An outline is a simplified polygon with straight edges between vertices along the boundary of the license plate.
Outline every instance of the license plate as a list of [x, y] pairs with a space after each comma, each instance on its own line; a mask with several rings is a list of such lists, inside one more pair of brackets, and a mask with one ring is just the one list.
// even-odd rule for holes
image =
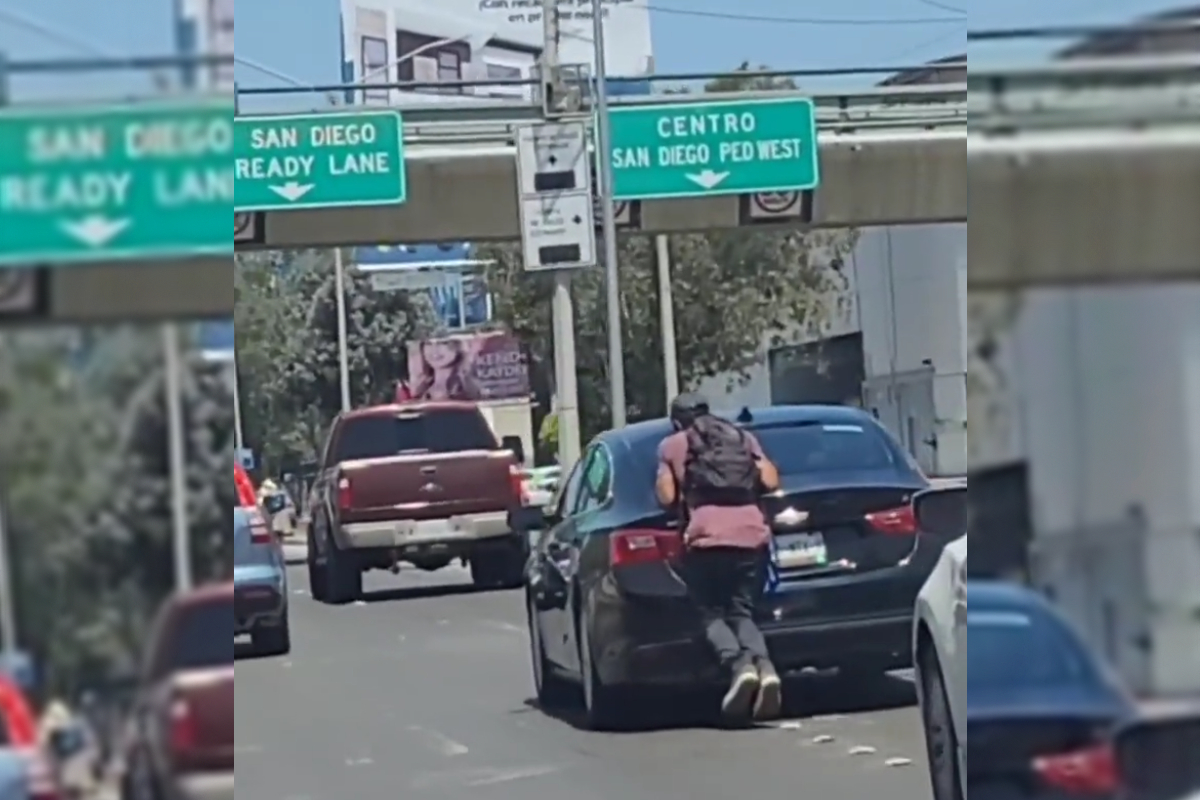
[[776, 565], [782, 569], [798, 569], [828, 564], [828, 553], [823, 534], [819, 532], [784, 535], [775, 538], [774, 557]]

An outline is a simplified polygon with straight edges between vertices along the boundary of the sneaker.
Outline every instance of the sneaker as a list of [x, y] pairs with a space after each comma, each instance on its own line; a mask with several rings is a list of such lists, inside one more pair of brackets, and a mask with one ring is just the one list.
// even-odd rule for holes
[[760, 678], [758, 669], [752, 665], [745, 665], [735, 671], [730, 687], [723, 698], [721, 706], [722, 714], [729, 719], [748, 718], [756, 694], [760, 686]]
[[760, 684], [753, 710], [753, 718], [758, 721], [776, 720], [782, 713], [783, 702], [782, 697], [782, 679], [770, 663], [765, 662], [759, 665]]

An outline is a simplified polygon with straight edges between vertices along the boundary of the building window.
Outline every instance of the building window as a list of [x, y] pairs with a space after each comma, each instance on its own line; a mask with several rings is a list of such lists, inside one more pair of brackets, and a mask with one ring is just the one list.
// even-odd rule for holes
[[[388, 71], [389, 63], [387, 41], [383, 38], [365, 36], [361, 38], [361, 61], [363, 73], [359, 80], [365, 84], [387, 84], [389, 80]], [[365, 102], [388, 100], [388, 90], [364, 90], [363, 96]]]
[[[463, 80], [461, 57], [456, 51], [438, 49], [436, 53], [437, 69], [437, 81], [442, 82], [454, 82]], [[460, 94], [464, 91], [462, 86], [450, 86], [438, 90], [442, 92], [452, 94]]]
[[[521, 67], [504, 64], [486, 63], [486, 77], [491, 80], [520, 80], [524, 76]], [[485, 87], [480, 93], [492, 97], [503, 98], [524, 97], [527, 93], [528, 87], [517, 85], [499, 85]]]

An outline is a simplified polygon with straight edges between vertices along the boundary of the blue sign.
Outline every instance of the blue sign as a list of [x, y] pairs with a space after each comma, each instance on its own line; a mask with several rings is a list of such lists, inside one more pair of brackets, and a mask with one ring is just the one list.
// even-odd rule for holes
[[249, 471], [255, 469], [255, 456], [253, 450], [244, 448], [237, 451], [238, 462], [242, 468]]
[[10, 656], [0, 654], [0, 672], [6, 673], [15, 684], [25, 692], [30, 692], [35, 688], [37, 679], [36, 670], [31, 656], [26, 651], [17, 651]]
[[491, 321], [493, 308], [491, 297], [487, 290], [486, 280], [477, 272], [487, 264], [475, 257], [473, 244], [465, 243], [444, 243], [433, 245], [390, 245], [355, 248], [354, 263], [364, 272], [402, 272], [407, 270], [433, 272], [442, 278], [436, 284], [412, 291], [426, 294], [442, 329], [452, 331], [483, 325]]
[[766, 576], [764, 588], [764, 592], [767, 596], [777, 594], [780, 584], [780, 578], [779, 574], [777, 548], [773, 536], [770, 544], [769, 555], [766, 568]]

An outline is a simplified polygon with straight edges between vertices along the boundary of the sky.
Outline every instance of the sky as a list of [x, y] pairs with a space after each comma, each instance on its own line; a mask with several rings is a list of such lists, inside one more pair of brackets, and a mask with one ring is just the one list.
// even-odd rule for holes
[[[836, 0], [799, 4], [791, 0], [741, 0], [736, 5], [712, 0], [649, 0], [656, 63], [659, 73], [687, 73], [728, 70], [745, 61], [777, 68], [825, 68], [916, 64], [965, 51], [967, 30], [1046, 24], [1115, 24], [1184, 4], [1178, 0]], [[118, 54], [164, 55], [173, 47], [172, 0], [0, 0], [0, 51], [11, 61]], [[307, 83], [336, 83], [339, 75], [338, 0], [236, 0], [237, 53]], [[15, 76], [11, 92], [18, 102], [72, 99], [109, 99], [154, 91], [148, 75], [112, 74], [99, 75]], [[1056, 43], [1021, 44], [970, 48], [971, 63], [990, 66], [1042, 58]], [[279, 85], [279, 80], [239, 66], [238, 82], [248, 86]], [[319, 96], [290, 96], [284, 101], [300, 111], [321, 105]], [[31, 21], [56, 33], [47, 37], [15, 21]]]

